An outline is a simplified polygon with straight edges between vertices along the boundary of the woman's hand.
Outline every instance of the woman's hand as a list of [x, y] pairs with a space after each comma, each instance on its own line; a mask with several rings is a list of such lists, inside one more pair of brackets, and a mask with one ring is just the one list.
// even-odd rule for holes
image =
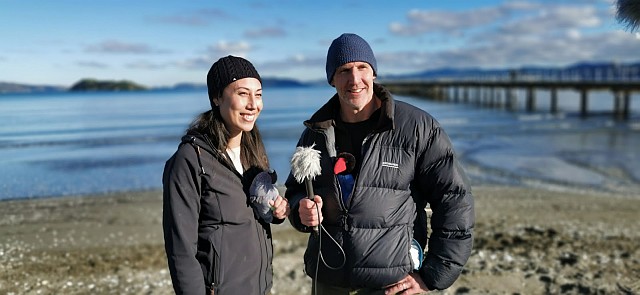
[[290, 207], [287, 200], [278, 195], [275, 200], [271, 201], [269, 201], [269, 204], [272, 208], [272, 214], [274, 218], [280, 219], [284, 219], [289, 215], [290, 211]]

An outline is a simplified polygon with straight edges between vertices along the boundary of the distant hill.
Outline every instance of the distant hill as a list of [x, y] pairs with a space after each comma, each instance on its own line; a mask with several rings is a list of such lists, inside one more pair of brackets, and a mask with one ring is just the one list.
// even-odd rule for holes
[[83, 79], [75, 84], [69, 88], [69, 91], [132, 91], [147, 90], [147, 87], [140, 85], [130, 81], [125, 80], [119, 81], [102, 81], [94, 79]]
[[26, 93], [49, 92], [56, 92], [65, 91], [66, 87], [61, 86], [39, 85], [31, 85], [14, 83], [4, 82], [0, 82], [0, 94], [5, 93]]
[[[293, 79], [280, 78], [262, 77], [262, 86], [267, 88], [278, 87], [308, 87], [313, 84], [303, 82]], [[163, 87], [155, 88], [153, 89], [174, 90], [187, 90], [202, 89], [206, 90], [207, 87], [205, 83], [178, 83], [171, 87]]]
[[602, 80], [613, 79], [640, 79], [640, 62], [624, 64], [611, 62], [582, 62], [564, 67], [554, 67], [528, 66], [517, 68], [491, 69], [469, 68], [456, 69], [454, 68], [444, 68], [413, 73], [381, 76], [380, 79], [389, 80], [422, 79], [436, 79], [484, 78], [490, 77], [499, 78], [507, 78], [512, 76], [554, 79]]
[[308, 83], [304, 83], [293, 79], [277, 78], [272, 78], [264, 77], [266, 78], [262, 78], [262, 86], [265, 87], [306, 87], [310, 86]]

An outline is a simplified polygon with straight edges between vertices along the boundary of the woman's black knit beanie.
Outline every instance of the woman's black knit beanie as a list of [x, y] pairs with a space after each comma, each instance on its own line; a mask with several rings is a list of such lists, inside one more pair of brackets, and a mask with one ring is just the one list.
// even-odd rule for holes
[[212, 65], [207, 75], [207, 79], [208, 95], [212, 109], [214, 106], [213, 100], [220, 97], [225, 87], [235, 81], [244, 78], [255, 78], [262, 82], [260, 76], [254, 66], [247, 60], [243, 58], [230, 55], [225, 57], [221, 58]]

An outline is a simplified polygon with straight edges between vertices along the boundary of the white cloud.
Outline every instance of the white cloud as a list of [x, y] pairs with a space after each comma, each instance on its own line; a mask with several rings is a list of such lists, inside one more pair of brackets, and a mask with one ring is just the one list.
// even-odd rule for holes
[[266, 76], [285, 76], [293, 78], [297, 78], [304, 80], [310, 77], [315, 77], [319, 79], [324, 78], [324, 69], [326, 60], [326, 56], [306, 56], [302, 54], [294, 54], [284, 59], [278, 60], [272, 60], [256, 64], [260, 71], [261, 75]]
[[85, 50], [87, 52], [107, 53], [124, 54], [143, 54], [155, 52], [149, 45], [141, 43], [129, 43], [116, 40], [108, 40], [100, 43], [87, 46]]
[[253, 48], [250, 44], [244, 41], [239, 41], [233, 42], [222, 40], [214, 44], [207, 47], [203, 55], [178, 61], [173, 62], [172, 65], [179, 68], [190, 70], [198, 70], [209, 69], [213, 63], [223, 56], [232, 55], [248, 58], [248, 54]]
[[482, 13], [469, 11], [465, 12], [435, 11], [412, 10], [407, 14], [408, 24], [394, 23], [390, 23], [390, 31], [394, 34], [410, 36], [415, 35], [419, 35], [427, 33], [448, 33], [476, 26], [486, 25], [498, 18], [502, 18], [500, 11], [496, 9], [483, 9]]
[[293, 55], [291, 59], [297, 62], [303, 62], [307, 59], [304, 55], [300, 54]]
[[225, 56], [229, 54], [239, 56], [246, 57], [247, 53], [252, 50], [252, 46], [248, 43], [244, 41], [231, 42], [223, 40], [216, 43], [208, 48], [208, 52], [213, 56]]
[[529, 34], [545, 35], [558, 30], [593, 28], [602, 24], [602, 20], [598, 10], [594, 7], [590, 6], [548, 6], [541, 10], [525, 15], [523, 18], [515, 19], [504, 25], [499, 29], [502, 34], [512, 34], [516, 35]]
[[265, 27], [267, 28], [262, 28], [255, 30], [249, 30], [244, 33], [245, 37], [252, 38], [276, 37], [284, 37], [286, 36], [286, 32], [281, 28], [277, 27]]
[[570, 29], [566, 31], [566, 34], [568, 39], [572, 39], [576, 40], [581, 38], [583, 34], [582, 34], [580, 30], [574, 29]]
[[178, 13], [171, 15], [148, 18], [151, 22], [155, 22], [176, 25], [197, 27], [200, 26], [206, 26], [210, 24], [214, 20], [225, 20], [230, 18], [228, 14], [222, 10], [218, 9], [201, 9], [199, 10], [191, 11], [184, 13]]
[[75, 63], [77, 64], [76, 65], [83, 67], [89, 68], [104, 69], [109, 68], [109, 64], [108, 66], [107, 64], [94, 61], [79, 61]]
[[514, 1], [499, 6], [487, 7], [477, 9], [462, 11], [417, 10], [412, 10], [407, 13], [407, 23], [403, 24], [398, 22], [391, 23], [389, 27], [392, 34], [411, 36], [432, 33], [450, 34], [462, 30], [469, 30], [486, 28], [509, 19], [513, 15], [522, 11], [534, 11], [539, 8], [539, 4], [523, 1]]
[[196, 58], [192, 58], [181, 61], [174, 62], [173, 65], [179, 68], [181, 68], [191, 70], [197, 70], [208, 69], [217, 59], [212, 58], [208, 57], [194, 57]]
[[133, 69], [152, 70], [156, 70], [166, 68], [166, 65], [162, 64], [154, 63], [147, 61], [134, 61], [136, 62], [127, 63], [125, 66], [128, 68]]

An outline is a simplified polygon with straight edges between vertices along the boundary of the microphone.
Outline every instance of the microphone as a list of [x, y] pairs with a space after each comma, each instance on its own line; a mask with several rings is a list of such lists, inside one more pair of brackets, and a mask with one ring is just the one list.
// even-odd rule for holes
[[[313, 149], [315, 143], [308, 147], [297, 147], [291, 159], [291, 171], [297, 182], [301, 184], [304, 182], [306, 187], [307, 197], [313, 201], [315, 195], [313, 190], [312, 181], [321, 173], [320, 158], [320, 151]], [[318, 227], [316, 226], [313, 230], [318, 234]]]
[[345, 152], [341, 152], [337, 157], [336, 162], [334, 165], [334, 174], [338, 175], [339, 174], [346, 174], [351, 173], [351, 171], [355, 168], [356, 160], [354, 156], [350, 153]]
[[346, 152], [341, 152], [337, 157], [334, 166], [334, 172], [340, 185], [342, 196], [343, 202], [347, 207], [347, 202], [352, 192], [355, 181], [354, 177], [351, 173], [355, 167], [356, 161], [355, 157], [351, 154]]

